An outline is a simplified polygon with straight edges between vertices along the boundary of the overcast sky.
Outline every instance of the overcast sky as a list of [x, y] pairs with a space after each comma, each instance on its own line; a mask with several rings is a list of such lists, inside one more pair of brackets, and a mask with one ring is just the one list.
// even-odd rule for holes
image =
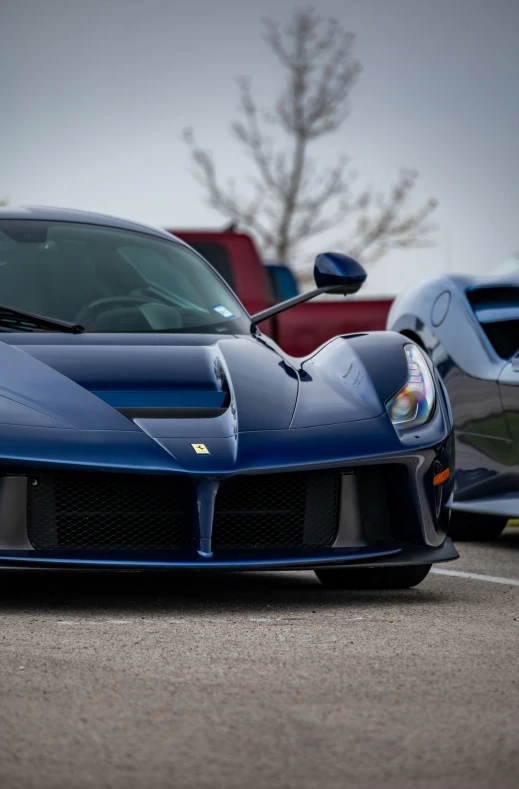
[[[251, 170], [227, 131], [237, 105], [236, 75], [251, 74], [259, 96], [265, 105], [275, 96], [281, 72], [261, 39], [261, 20], [266, 15], [285, 20], [298, 4], [285, 0], [0, 0], [0, 110], [0, 193], [12, 202], [59, 205], [100, 211], [171, 227], [221, 226], [226, 220], [205, 205], [202, 192], [192, 175], [186, 148], [180, 138], [183, 127], [193, 126], [201, 143], [213, 151], [221, 173], [239, 178]], [[333, 16], [357, 35], [356, 52], [365, 69], [351, 97], [353, 113], [341, 131], [326, 139], [315, 155], [327, 165], [341, 152], [349, 153], [364, 182], [387, 188], [402, 164], [418, 168], [420, 175], [415, 202], [434, 196], [441, 202], [436, 216], [441, 225], [435, 250], [392, 253], [370, 272], [368, 293], [394, 293], [433, 270], [488, 272], [519, 248], [519, 0], [319, 0], [320, 13]]]

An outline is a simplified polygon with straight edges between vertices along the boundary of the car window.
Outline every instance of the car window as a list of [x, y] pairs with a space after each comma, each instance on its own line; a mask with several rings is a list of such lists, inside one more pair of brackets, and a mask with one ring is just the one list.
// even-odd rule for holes
[[225, 246], [219, 243], [204, 241], [188, 241], [189, 245], [198, 252], [212, 265], [231, 287], [235, 291], [235, 282], [233, 272], [232, 265]]
[[271, 281], [272, 287], [277, 301], [284, 301], [295, 297], [299, 294], [297, 283], [291, 270], [287, 267], [281, 265], [269, 264], [266, 267], [267, 273]]
[[250, 331], [250, 321], [233, 294], [200, 257], [183, 244], [143, 233], [81, 224], [19, 220], [0, 220], [0, 304], [50, 317], [82, 324], [89, 331], [117, 332], [124, 331], [156, 331], [242, 333]]
[[118, 248], [118, 252], [135, 267], [135, 268], [149, 283], [166, 290], [169, 295], [173, 294], [178, 303], [187, 303], [197, 308], [199, 300], [199, 293], [190, 278], [178, 267], [173, 267], [165, 256], [155, 250], [136, 246], [124, 246]]

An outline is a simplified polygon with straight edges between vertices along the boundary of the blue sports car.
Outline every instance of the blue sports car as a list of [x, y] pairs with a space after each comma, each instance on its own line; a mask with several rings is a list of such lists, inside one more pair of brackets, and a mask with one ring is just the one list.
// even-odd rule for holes
[[406, 588], [419, 584], [433, 563], [455, 559], [458, 554], [446, 534], [449, 516], [445, 504], [452, 491], [452, 420], [446, 393], [434, 365], [414, 342], [392, 331], [335, 338], [303, 360], [289, 357], [257, 327], [276, 313], [321, 293], [356, 293], [367, 276], [360, 265], [346, 256], [328, 252], [315, 259], [316, 289], [250, 317], [224, 281], [198, 253], [165, 231], [99, 215], [52, 208], [5, 208], [0, 210], [0, 555], [1, 565], [129, 568], [264, 569], [314, 569], [321, 582], [333, 588]]

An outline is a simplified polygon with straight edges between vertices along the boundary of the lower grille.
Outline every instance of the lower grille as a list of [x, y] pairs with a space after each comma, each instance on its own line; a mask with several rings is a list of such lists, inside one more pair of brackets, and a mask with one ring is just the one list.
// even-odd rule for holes
[[[197, 544], [197, 531], [192, 482], [175, 476], [68, 473], [35, 474], [28, 477], [28, 537], [35, 550], [83, 549], [92, 550], [169, 550]], [[335, 542], [339, 526], [342, 470], [248, 475], [240, 475], [222, 481], [216, 499], [213, 526], [213, 550], [329, 547]], [[406, 467], [376, 466], [353, 469], [357, 494], [356, 498], [364, 540], [368, 543], [397, 539], [414, 540], [416, 533], [416, 515], [409, 496], [403, 494], [408, 488]], [[349, 501], [345, 497], [343, 518], [347, 524]]]
[[358, 498], [364, 537], [367, 543], [392, 540], [392, 531], [390, 497], [390, 476], [391, 468], [380, 468], [375, 467], [358, 469], [356, 473]]
[[263, 475], [238, 476], [223, 483], [217, 495], [213, 531], [213, 546], [215, 550], [225, 548], [259, 548], [321, 546], [329, 546], [334, 542], [338, 527], [340, 500], [340, 473], [333, 471], [320, 472], [286, 473]]
[[169, 549], [185, 545], [189, 497], [186, 493], [186, 482], [173, 477], [70, 473], [53, 475], [34, 475], [28, 481], [28, 538], [35, 549], [116, 549], [127, 550], [150, 549]]

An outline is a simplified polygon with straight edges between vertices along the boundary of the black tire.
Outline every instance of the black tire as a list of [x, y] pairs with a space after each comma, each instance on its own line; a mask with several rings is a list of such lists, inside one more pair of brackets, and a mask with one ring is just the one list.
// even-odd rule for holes
[[498, 539], [507, 524], [508, 519], [505, 517], [484, 515], [458, 511], [453, 511], [451, 514], [448, 532], [450, 537], [455, 541], [494, 541]]
[[348, 589], [352, 590], [367, 589], [406, 589], [416, 586], [423, 581], [431, 569], [431, 565], [412, 565], [408, 566], [371, 568], [357, 568], [353, 567], [343, 568], [326, 568], [315, 570], [317, 577], [325, 587], [333, 589]]

